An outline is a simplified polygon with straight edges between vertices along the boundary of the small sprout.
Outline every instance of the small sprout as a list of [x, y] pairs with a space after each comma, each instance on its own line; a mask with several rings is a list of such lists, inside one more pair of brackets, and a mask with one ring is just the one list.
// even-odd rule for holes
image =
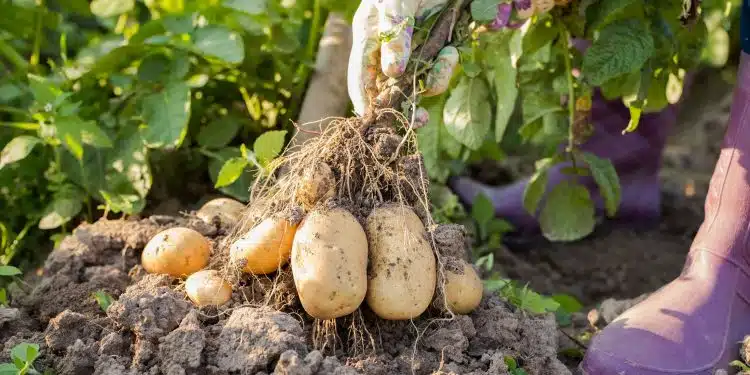
[[20, 275], [23, 273], [16, 267], [4, 265], [6, 266], [0, 266], [0, 276], [5, 276], [10, 277]]
[[95, 292], [94, 291], [93, 296], [94, 298], [104, 312], [106, 312], [110, 305], [114, 302], [114, 298], [110, 295], [102, 290], [99, 291]]
[[12, 374], [16, 375], [39, 374], [41, 373], [35, 369], [33, 365], [34, 360], [39, 356], [39, 344], [20, 343], [11, 349], [11, 359], [13, 363], [6, 363], [0, 364], [0, 375]]

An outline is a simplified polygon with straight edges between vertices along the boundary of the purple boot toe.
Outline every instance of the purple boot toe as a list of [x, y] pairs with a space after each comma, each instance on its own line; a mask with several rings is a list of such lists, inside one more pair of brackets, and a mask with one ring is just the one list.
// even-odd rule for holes
[[740, 72], [735, 90], [731, 113], [720, 156], [714, 171], [705, 203], [704, 221], [692, 245], [682, 274], [677, 278], [642, 302], [621, 315], [594, 338], [580, 367], [586, 375], [712, 375], [719, 369], [728, 369], [730, 361], [738, 357], [739, 342], [750, 332], [750, 252], [748, 241], [750, 231], [750, 56], [743, 52], [741, 58]]

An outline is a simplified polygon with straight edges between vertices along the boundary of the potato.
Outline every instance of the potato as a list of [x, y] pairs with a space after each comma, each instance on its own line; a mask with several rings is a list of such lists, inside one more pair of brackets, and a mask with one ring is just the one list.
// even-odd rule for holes
[[533, 16], [536, 11], [534, 4], [532, 0], [531, 4], [532, 5], [525, 9], [516, 8], [518, 18], [524, 20], [525, 20]]
[[198, 232], [192, 229], [181, 227], [175, 227], [161, 232], [152, 238], [145, 247], [141, 256], [142, 265], [147, 272], [165, 274], [175, 277], [187, 276], [205, 267], [209, 261], [211, 245], [208, 239]]
[[296, 198], [299, 204], [307, 210], [311, 209], [319, 202], [325, 201], [335, 195], [335, 177], [330, 167], [325, 163], [319, 163], [313, 168], [306, 170], [301, 177], [299, 186], [296, 192]]
[[284, 218], [276, 217], [271, 217], [265, 219], [230, 246], [230, 260], [233, 264], [240, 265], [244, 272], [255, 274], [268, 274], [276, 271], [288, 261], [297, 227]]
[[481, 280], [472, 266], [462, 259], [457, 259], [461, 265], [463, 273], [461, 274], [446, 269], [444, 290], [446, 301], [450, 310], [456, 314], [467, 314], [473, 311], [480, 304], [483, 294], [483, 285]]
[[342, 208], [313, 211], [304, 219], [294, 239], [291, 265], [295, 284], [303, 307], [308, 314], [318, 319], [331, 319], [347, 315], [355, 311], [361, 304], [367, 292], [367, 239], [363, 228], [351, 213]]
[[206, 203], [197, 211], [196, 216], [207, 223], [213, 223], [214, 218], [218, 218], [219, 222], [222, 224], [230, 227], [235, 225], [240, 220], [242, 213], [245, 209], [245, 205], [235, 200], [227, 198], [218, 198], [210, 200]]
[[548, 12], [555, 7], [555, 0], [532, 0], [532, 4], [533, 3], [537, 13], [544, 13]]
[[418, 216], [408, 207], [401, 205], [389, 205], [374, 209], [367, 219], [366, 230], [369, 241], [369, 259], [371, 271], [366, 299], [369, 306], [380, 318], [392, 320], [414, 319], [425, 311], [433, 298], [436, 285], [436, 260], [432, 249], [426, 238], [425, 228]]
[[201, 270], [189, 276], [186, 281], [185, 285], [186, 293], [192, 302], [198, 306], [205, 306], [212, 305], [219, 306], [224, 304], [230, 300], [232, 293], [232, 289], [229, 283], [222, 278], [218, 271], [212, 270]]

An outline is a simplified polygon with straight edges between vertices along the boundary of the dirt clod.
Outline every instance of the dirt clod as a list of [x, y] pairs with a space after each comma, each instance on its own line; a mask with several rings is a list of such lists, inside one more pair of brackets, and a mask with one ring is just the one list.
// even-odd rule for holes
[[438, 251], [445, 256], [449, 256], [461, 259], [468, 259], [468, 248], [466, 240], [466, 230], [464, 226], [457, 224], [443, 224], [434, 226], [431, 230], [432, 237], [435, 242]]
[[192, 310], [183, 320], [178, 328], [167, 335], [163, 340], [159, 346], [162, 372], [167, 375], [183, 375], [189, 373], [194, 373], [197, 368], [201, 365], [201, 358], [205, 343], [205, 332], [201, 329], [196, 310]]
[[177, 292], [169, 287], [171, 279], [165, 275], [147, 275], [137, 283], [129, 287], [107, 311], [107, 315], [117, 323], [131, 330], [142, 339], [155, 340], [176, 328], [188, 312], [190, 307], [183, 294]]
[[95, 341], [101, 331], [100, 327], [95, 325], [83, 314], [73, 312], [69, 310], [65, 310], [56, 317], [50, 321], [46, 331], [45, 341], [50, 349], [54, 351], [63, 351], [70, 346], [74, 345], [77, 340], [91, 341]]
[[215, 361], [220, 370], [227, 371], [245, 371], [253, 373], [266, 368], [279, 358], [282, 353], [288, 350], [294, 350], [304, 353], [306, 349], [301, 326], [292, 316], [274, 310], [270, 308], [258, 308], [244, 307], [234, 310], [222, 329], [218, 339], [218, 350]]

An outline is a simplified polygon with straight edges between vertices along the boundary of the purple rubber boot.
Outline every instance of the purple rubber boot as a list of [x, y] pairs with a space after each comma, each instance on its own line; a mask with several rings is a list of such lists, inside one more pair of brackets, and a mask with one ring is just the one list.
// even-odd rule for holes
[[[635, 132], [623, 135], [622, 131], [626, 128], [630, 118], [628, 109], [619, 101], [607, 101], [597, 92], [593, 98], [591, 117], [594, 127], [594, 133], [581, 148], [598, 156], [612, 161], [618, 173], [622, 190], [622, 199], [617, 214], [617, 218], [639, 223], [652, 222], [660, 217], [660, 187], [658, 176], [663, 151], [669, 131], [677, 119], [677, 105], [670, 105], [660, 112], [643, 115], [638, 128]], [[522, 235], [538, 231], [538, 221], [523, 208], [523, 194], [529, 179], [520, 180], [507, 186], [488, 186], [467, 177], [452, 178], [449, 185], [465, 204], [471, 204], [478, 194], [483, 193], [493, 202], [496, 215], [511, 222]], [[588, 188], [596, 204], [598, 214], [603, 214], [604, 206], [595, 182], [591, 177], [579, 178], [579, 182]], [[549, 170], [547, 191], [565, 179], [575, 178], [561, 172], [563, 165], [558, 165]]]
[[705, 203], [705, 217], [688, 255], [681, 275], [645, 300], [621, 315], [594, 338], [580, 367], [586, 375], [618, 375], [622, 374], [653, 375], [711, 375], [718, 369], [728, 370], [730, 361], [737, 358], [740, 342], [746, 334], [750, 334], [750, 249], [748, 245], [750, 213], [750, 56], [742, 52], [738, 81], [734, 92], [732, 109], [720, 156], [712, 177]]

